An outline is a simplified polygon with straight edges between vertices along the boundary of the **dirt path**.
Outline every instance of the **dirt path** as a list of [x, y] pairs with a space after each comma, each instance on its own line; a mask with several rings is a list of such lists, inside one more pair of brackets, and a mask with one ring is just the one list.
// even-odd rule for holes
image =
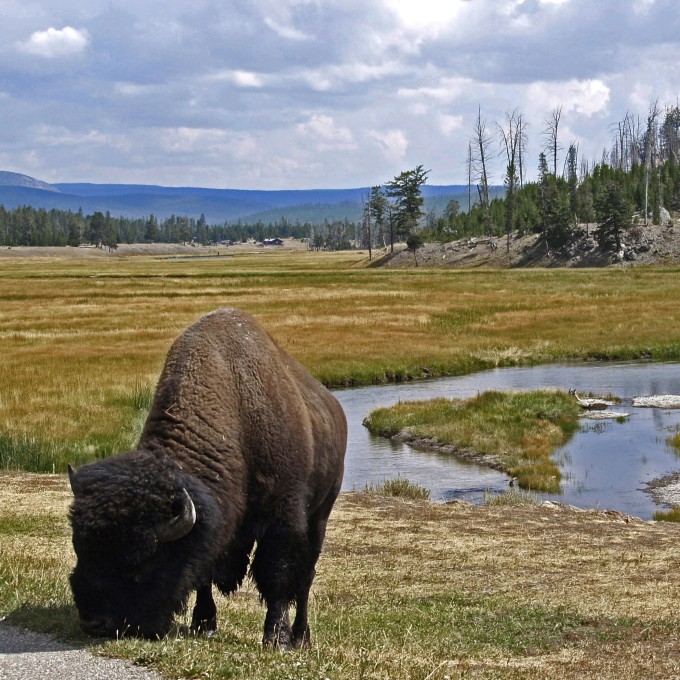
[[161, 680], [161, 676], [125, 661], [108, 659], [94, 656], [81, 649], [56, 641], [52, 637], [20, 629], [0, 622], [0, 680], [34, 680], [38, 678], [57, 678], [61, 680]]

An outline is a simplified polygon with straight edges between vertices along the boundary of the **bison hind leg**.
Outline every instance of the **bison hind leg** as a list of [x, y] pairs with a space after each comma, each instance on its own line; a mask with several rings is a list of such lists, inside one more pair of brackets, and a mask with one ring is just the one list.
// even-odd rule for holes
[[212, 594], [211, 584], [199, 587], [197, 591], [196, 602], [192, 616], [191, 631], [197, 634], [204, 634], [210, 636], [216, 632], [217, 628], [217, 609]]
[[[308, 537], [286, 527], [276, 525], [270, 526], [258, 543], [251, 571], [259, 591], [267, 607], [264, 628], [263, 645], [287, 651], [293, 647], [308, 646], [310, 638], [309, 628], [307, 622], [307, 600], [314, 573], [314, 566], [318, 553], [310, 548]], [[296, 616], [292, 629], [289, 618], [289, 605], [296, 604]]]

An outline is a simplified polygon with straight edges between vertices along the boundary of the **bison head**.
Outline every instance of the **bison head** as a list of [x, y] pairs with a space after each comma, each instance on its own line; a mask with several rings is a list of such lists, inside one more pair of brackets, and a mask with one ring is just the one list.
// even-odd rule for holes
[[183, 609], [190, 591], [205, 578], [200, 566], [206, 560], [196, 560], [195, 555], [204, 551], [206, 516], [210, 515], [210, 500], [201, 484], [181, 471], [178, 465], [166, 457], [144, 452], [134, 452], [85, 465], [77, 471], [68, 469], [74, 497], [70, 515], [77, 563], [71, 577], [71, 586], [83, 630], [89, 634], [110, 636], [137, 635], [153, 638], [165, 635], [172, 622], [173, 614]]

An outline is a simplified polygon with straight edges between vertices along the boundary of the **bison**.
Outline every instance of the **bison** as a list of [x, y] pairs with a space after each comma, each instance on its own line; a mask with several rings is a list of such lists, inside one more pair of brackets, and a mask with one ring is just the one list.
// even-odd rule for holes
[[[217, 626], [217, 613], [212, 591], [213, 582], [224, 595], [236, 591], [249, 569], [266, 607], [263, 643], [283, 649], [309, 645], [308, 599], [329, 516], [342, 484], [347, 425], [342, 408], [329, 391], [271, 339], [253, 318], [237, 309], [220, 309], [205, 316], [183, 332], [171, 345], [137, 449], [68, 471], [74, 497], [70, 512], [76, 563], [70, 582], [82, 629], [91, 635], [161, 637], [168, 633], [175, 613], [185, 610], [190, 593], [197, 591], [190, 629], [212, 635]], [[289, 605], [297, 608], [293, 626], [289, 621]]]

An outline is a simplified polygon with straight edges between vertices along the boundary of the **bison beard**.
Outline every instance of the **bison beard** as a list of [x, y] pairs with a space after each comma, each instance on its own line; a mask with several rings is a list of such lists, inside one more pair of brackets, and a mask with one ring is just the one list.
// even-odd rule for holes
[[[82, 628], [92, 635], [161, 637], [168, 632], [175, 614], [184, 610], [190, 593], [197, 591], [191, 626], [195, 632], [211, 633], [217, 629], [217, 614], [212, 592], [213, 582], [224, 595], [237, 590], [246, 574], [255, 545], [251, 573], [267, 608], [263, 642], [283, 649], [310, 644], [307, 603], [329, 516], [341, 486], [346, 438], [345, 416], [336, 399], [295, 360], [279, 348], [254, 319], [237, 310], [221, 309], [207, 315], [183, 332], [171, 346], [138, 447], [134, 451], [69, 470], [74, 499], [70, 513], [77, 563], [70, 580]], [[297, 608], [292, 627], [288, 614], [291, 603]]]

